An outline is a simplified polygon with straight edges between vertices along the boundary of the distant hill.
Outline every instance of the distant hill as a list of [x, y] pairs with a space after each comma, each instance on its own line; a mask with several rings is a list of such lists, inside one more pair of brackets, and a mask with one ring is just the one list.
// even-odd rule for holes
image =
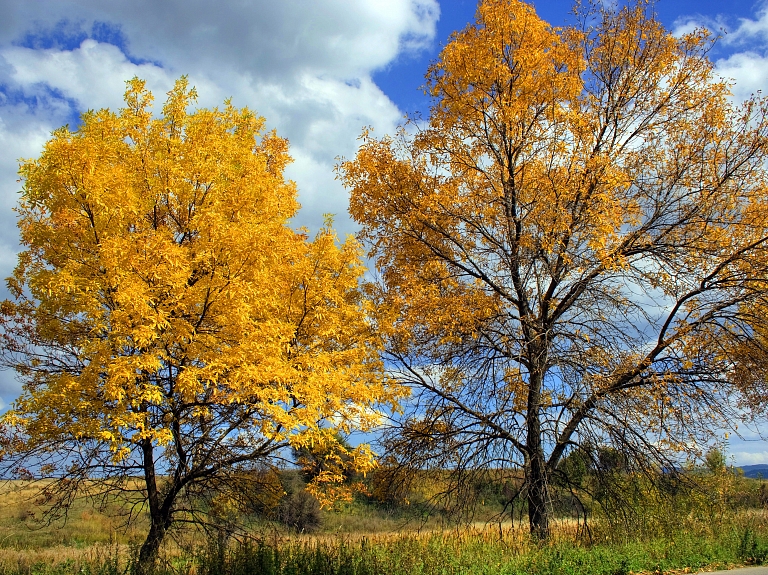
[[768, 480], [768, 464], [757, 464], [755, 465], [745, 465], [740, 467], [744, 472], [744, 476], [751, 478], [756, 478], [760, 476]]

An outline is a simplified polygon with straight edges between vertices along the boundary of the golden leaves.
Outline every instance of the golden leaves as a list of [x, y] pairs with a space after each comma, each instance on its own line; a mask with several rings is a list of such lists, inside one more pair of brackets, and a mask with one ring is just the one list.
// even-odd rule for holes
[[[205, 431], [232, 423], [215, 419], [222, 413], [246, 413], [237, 426], [239, 436], [281, 441], [317, 430], [320, 421], [329, 420], [344, 430], [376, 424], [379, 404], [393, 402], [403, 393], [384, 376], [376, 353], [380, 343], [366, 315], [370, 305], [357, 288], [363, 272], [360, 246], [352, 239], [339, 243], [329, 221], [313, 240], [288, 226], [298, 207], [294, 184], [283, 179], [283, 170], [290, 161], [287, 142], [272, 132], [262, 135], [264, 120], [247, 109], [236, 109], [228, 100], [222, 109], [187, 111], [197, 96], [184, 77], [170, 91], [159, 118], [151, 117], [152, 97], [140, 79], [127, 82], [126, 107], [117, 113], [106, 110], [84, 114], [79, 130], [58, 129], [38, 159], [26, 161], [20, 168], [24, 188], [18, 209], [23, 251], [14, 274], [14, 293], [21, 302], [3, 304], [4, 321], [32, 324], [35, 345], [47, 350], [47, 372], [41, 368], [5, 421], [24, 422], [31, 441], [44, 441], [67, 433], [108, 443], [116, 461], [128, 456], [131, 446], [147, 437], [160, 444], [180, 441], [178, 429]], [[370, 464], [371, 453], [362, 451], [354, 455], [361, 470]], [[65, 374], [58, 374], [55, 356], [67, 355]], [[35, 413], [35, 423], [23, 417]]]
[[[618, 436], [625, 422], [684, 444], [689, 433], [699, 433], [714, 416], [727, 422], [736, 412], [724, 389], [758, 388], [739, 405], [757, 406], [764, 398], [764, 342], [765, 278], [768, 274], [765, 161], [768, 150], [768, 100], [757, 97], [738, 107], [730, 102], [727, 83], [715, 75], [708, 53], [713, 38], [703, 30], [678, 38], [666, 31], [642, 1], [624, 7], [576, 6], [577, 25], [556, 29], [539, 18], [531, 5], [515, 0], [485, 0], [479, 4], [476, 22], [454, 35], [426, 76], [433, 102], [428, 122], [413, 122], [412, 130], [375, 140], [367, 131], [356, 157], [339, 165], [340, 178], [351, 191], [350, 208], [380, 272], [381, 284], [367, 289], [376, 297], [379, 321], [388, 338], [389, 357], [419, 392], [417, 420], [438, 421], [425, 415], [431, 406], [451, 405], [465, 429], [500, 422], [490, 441], [508, 442], [526, 458], [541, 444], [566, 446], [584, 426], [597, 436]], [[532, 439], [522, 431], [512, 440], [497, 429], [516, 429], [521, 420], [533, 417], [555, 424]], [[439, 384], [421, 374], [443, 370]]]

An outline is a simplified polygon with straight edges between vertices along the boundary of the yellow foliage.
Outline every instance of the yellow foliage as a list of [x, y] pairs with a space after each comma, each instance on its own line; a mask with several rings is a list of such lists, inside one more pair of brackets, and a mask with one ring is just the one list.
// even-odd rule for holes
[[[717, 76], [707, 55], [713, 40], [704, 29], [676, 38], [662, 27], [645, 1], [619, 6], [575, 3], [575, 25], [557, 28], [540, 19], [532, 5], [517, 0], [482, 0], [474, 23], [454, 35], [427, 74], [427, 89], [433, 100], [429, 118], [394, 136], [377, 139], [365, 131], [357, 156], [339, 165], [340, 178], [351, 189], [350, 208], [380, 272], [381, 283], [366, 290], [373, 295], [393, 372], [415, 388], [415, 408], [405, 416], [403, 439], [425, 463], [461, 460], [470, 466], [489, 453], [505, 455], [487, 459], [526, 469], [531, 527], [546, 536], [547, 481], [570, 446], [591, 437], [616, 439], [627, 452], [649, 457], [664, 467], [680, 451], [705, 442], [717, 425], [728, 425], [766, 413], [765, 345], [751, 336], [768, 332], [764, 313], [768, 259], [767, 191], [768, 99], [756, 96], [740, 105], [732, 103], [727, 82]], [[444, 451], [424, 454], [425, 435], [444, 439]], [[422, 422], [425, 432], [409, 437], [409, 417]], [[448, 434], [436, 425], [448, 415], [454, 427]]]
[[[24, 161], [20, 169], [23, 189], [17, 212], [23, 250], [9, 284], [15, 300], [2, 302], [4, 352], [24, 380], [23, 393], [1, 420], [25, 438], [26, 448], [70, 442], [104, 444], [115, 464], [141, 461], [139, 446], [165, 446], [166, 464], [188, 473], [269, 457], [279, 445], [299, 444], [325, 420], [344, 430], [377, 424], [379, 405], [394, 403], [403, 391], [386, 378], [377, 355], [379, 341], [367, 318], [370, 304], [357, 287], [363, 273], [361, 250], [353, 238], [339, 243], [328, 221], [313, 240], [288, 226], [299, 207], [294, 184], [282, 176], [289, 159], [287, 141], [264, 129], [264, 119], [227, 101], [223, 108], [186, 111], [197, 95], [183, 77], [169, 93], [160, 118], [151, 115], [152, 96], [140, 79], [128, 81], [123, 110], [87, 111], [78, 130], [58, 129], [37, 159]], [[363, 470], [371, 466], [372, 452], [359, 449], [354, 463]]]

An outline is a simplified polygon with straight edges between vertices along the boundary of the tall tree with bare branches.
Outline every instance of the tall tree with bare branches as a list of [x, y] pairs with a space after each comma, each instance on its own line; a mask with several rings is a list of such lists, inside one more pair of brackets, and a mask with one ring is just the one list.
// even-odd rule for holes
[[453, 469], [522, 468], [530, 531], [545, 539], [549, 533], [551, 481], [565, 455], [581, 446], [611, 445], [634, 461], [670, 468], [710, 439], [714, 430], [751, 418], [764, 397], [738, 375], [738, 358], [765, 316], [754, 312], [764, 306], [768, 256], [766, 165], [768, 126], [766, 101], [757, 97], [738, 105], [731, 102], [728, 83], [717, 77], [707, 56], [713, 40], [705, 30], [675, 38], [653, 18], [647, 5], [577, 8], [577, 25], [556, 29], [540, 19], [531, 6], [517, 0], [483, 0], [475, 22], [453, 37], [427, 75], [427, 90], [434, 100], [427, 123], [414, 122], [394, 138], [375, 139], [367, 132], [356, 158], [340, 165], [340, 177], [351, 190], [351, 210], [380, 273], [380, 281], [369, 286], [379, 303], [379, 327], [388, 334], [386, 362], [414, 395], [393, 439], [393, 458], [409, 457], [411, 465]]

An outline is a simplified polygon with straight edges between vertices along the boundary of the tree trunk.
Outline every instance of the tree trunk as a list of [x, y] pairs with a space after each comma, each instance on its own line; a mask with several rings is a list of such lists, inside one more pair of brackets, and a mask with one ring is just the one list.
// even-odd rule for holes
[[526, 469], [528, 514], [530, 530], [533, 537], [538, 540], [546, 540], [550, 537], [549, 520], [549, 498], [548, 479], [543, 454], [539, 446], [538, 452], [531, 455]]
[[149, 534], [140, 549], [138, 560], [136, 566], [136, 571], [137, 575], [144, 575], [151, 574], [154, 570], [156, 563], [160, 546], [165, 536], [166, 528], [162, 523], [158, 523], [152, 518]]
[[171, 521], [171, 511], [172, 507], [167, 500], [161, 505], [157, 484], [154, 464], [153, 447], [150, 438], [142, 441], [143, 463], [150, 515], [150, 529], [146, 539], [141, 547], [136, 567], [136, 573], [140, 575], [151, 574], [154, 570], [160, 546], [164, 538]]
[[540, 408], [540, 392], [543, 378], [540, 372], [532, 372], [529, 382], [528, 407], [527, 414], [527, 444], [528, 450], [526, 466], [527, 499], [529, 523], [531, 535], [538, 540], [546, 540], [550, 537], [549, 520], [549, 505], [548, 474], [541, 441]]

